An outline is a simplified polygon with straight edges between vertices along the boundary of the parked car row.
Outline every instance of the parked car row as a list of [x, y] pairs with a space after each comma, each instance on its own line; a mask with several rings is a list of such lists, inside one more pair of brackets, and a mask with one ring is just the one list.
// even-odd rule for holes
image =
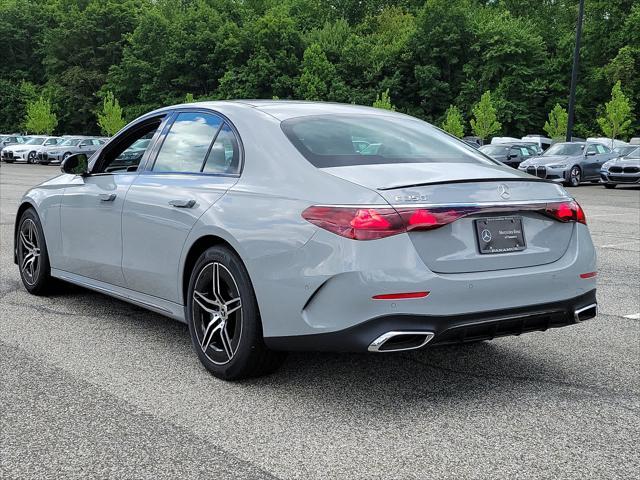
[[85, 153], [89, 156], [94, 153], [108, 140], [103, 137], [75, 136], [70, 135], [62, 136], [48, 136], [36, 135], [32, 136], [10, 135], [0, 135], [0, 160], [7, 163], [19, 162], [47, 164], [54, 163], [60, 163], [72, 153]]
[[521, 140], [502, 137], [497, 142], [478, 148], [482, 153], [505, 164], [535, 176], [561, 183], [574, 188], [583, 182], [602, 183], [608, 188], [614, 188], [618, 184], [624, 183], [629, 184], [640, 183], [640, 163], [638, 159], [640, 152], [640, 147], [622, 142], [614, 143], [617, 147], [610, 149], [602, 140], [612, 143], [610, 139], [587, 139], [587, 141], [560, 142], [552, 145], [542, 153], [536, 152], [534, 146]]

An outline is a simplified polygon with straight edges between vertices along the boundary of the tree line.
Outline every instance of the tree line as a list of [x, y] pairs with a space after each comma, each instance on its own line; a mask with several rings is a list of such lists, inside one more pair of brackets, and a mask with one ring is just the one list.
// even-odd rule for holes
[[[425, 119], [458, 136], [474, 134], [484, 139], [496, 134], [519, 137], [529, 133], [544, 133], [558, 139], [566, 129], [566, 109], [577, 13], [577, 0], [312, 0], [0, 0], [0, 35], [5, 49], [0, 67], [0, 132], [27, 130], [55, 131], [60, 133], [111, 134], [129, 120], [156, 107], [188, 101], [237, 98], [268, 98], [322, 100], [361, 104], [393, 109]], [[639, 118], [635, 113], [640, 97], [640, 3], [634, 0], [586, 0], [574, 135], [584, 137], [598, 135], [627, 138], [640, 130]]]

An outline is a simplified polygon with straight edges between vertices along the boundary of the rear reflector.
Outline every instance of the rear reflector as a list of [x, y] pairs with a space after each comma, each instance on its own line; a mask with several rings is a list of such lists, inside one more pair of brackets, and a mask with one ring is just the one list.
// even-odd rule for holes
[[374, 295], [372, 298], [376, 300], [393, 300], [408, 299], [423, 298], [428, 296], [430, 292], [410, 292], [408, 293], [402, 293], [386, 294]]
[[379, 239], [416, 230], [432, 230], [442, 227], [468, 215], [509, 211], [530, 211], [543, 214], [561, 222], [576, 222], [587, 224], [583, 210], [577, 202], [571, 201], [561, 202], [520, 205], [472, 206], [398, 207], [398, 208], [379, 206], [348, 207], [338, 206], [310, 206], [302, 212], [302, 217], [311, 223], [338, 235], [355, 240], [370, 240]]
[[592, 278], [597, 276], [597, 272], [590, 272], [586, 273], [583, 273], [579, 275], [581, 279], [587, 279]]

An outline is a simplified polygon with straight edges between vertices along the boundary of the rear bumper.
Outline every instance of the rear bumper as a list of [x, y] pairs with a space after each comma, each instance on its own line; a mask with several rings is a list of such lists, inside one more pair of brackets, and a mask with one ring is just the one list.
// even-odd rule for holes
[[459, 315], [414, 315], [400, 314], [380, 316], [346, 329], [338, 331], [308, 335], [277, 337], [265, 337], [265, 342], [269, 348], [276, 350], [287, 350], [353, 352], [366, 352], [374, 341], [388, 332], [405, 331], [415, 333], [421, 332], [433, 334], [426, 346], [462, 343], [545, 330], [571, 325], [594, 317], [596, 310], [596, 289], [586, 293], [566, 300], [514, 308], [495, 310]]

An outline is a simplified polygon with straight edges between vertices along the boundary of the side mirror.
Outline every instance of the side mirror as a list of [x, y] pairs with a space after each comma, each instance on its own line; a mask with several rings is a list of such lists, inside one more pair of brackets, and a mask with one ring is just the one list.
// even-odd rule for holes
[[71, 155], [64, 160], [61, 164], [61, 171], [67, 174], [80, 175], [84, 176], [88, 175], [88, 158], [86, 154], [82, 153]]
[[518, 154], [509, 154], [508, 158], [511, 159], [517, 158], [518, 156]]
[[596, 152], [594, 151], [587, 151], [586, 154], [586, 156], [591, 156], [596, 155]]

